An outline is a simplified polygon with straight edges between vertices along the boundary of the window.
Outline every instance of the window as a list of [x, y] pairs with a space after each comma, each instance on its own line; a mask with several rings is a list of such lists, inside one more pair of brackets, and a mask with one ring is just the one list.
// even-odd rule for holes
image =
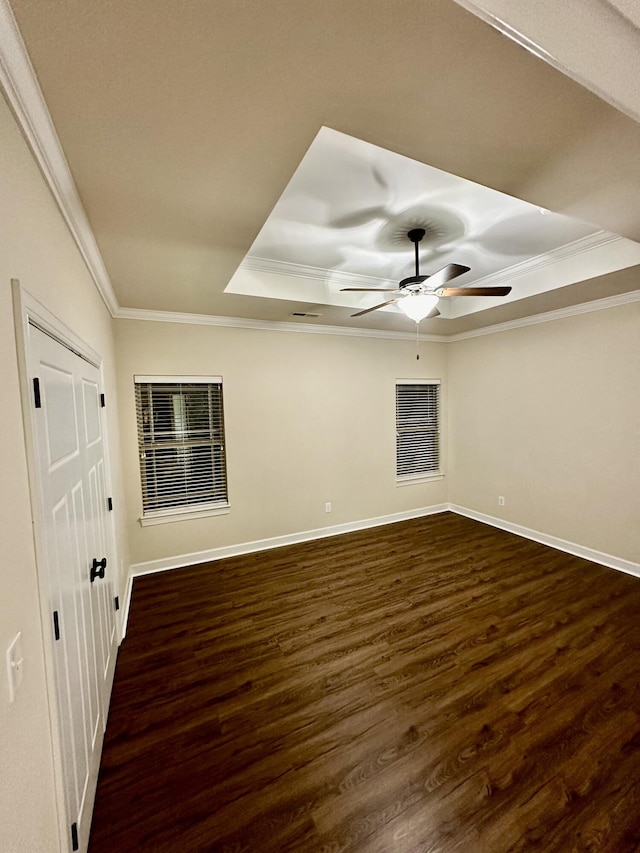
[[224, 435], [222, 387], [222, 377], [138, 377], [134, 376], [143, 509], [143, 520], [161, 516], [194, 515], [228, 506]]
[[439, 411], [440, 383], [436, 380], [398, 380], [396, 384], [396, 442], [397, 476], [399, 480], [406, 480], [440, 475], [439, 432]]

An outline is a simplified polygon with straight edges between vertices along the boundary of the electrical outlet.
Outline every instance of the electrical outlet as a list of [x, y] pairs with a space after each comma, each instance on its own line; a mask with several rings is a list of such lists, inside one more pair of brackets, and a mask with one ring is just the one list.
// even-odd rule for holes
[[325, 505], [325, 511], [326, 513], [330, 513], [332, 510], [332, 506], [331, 502], [326, 502]]
[[505, 500], [504, 496], [499, 496], [498, 499], [498, 505], [502, 507], [506, 506], [505, 505]]
[[24, 668], [24, 659], [22, 649], [21, 632], [18, 632], [8, 648], [6, 654], [7, 672], [9, 687], [9, 702], [14, 703], [15, 695], [23, 680]]

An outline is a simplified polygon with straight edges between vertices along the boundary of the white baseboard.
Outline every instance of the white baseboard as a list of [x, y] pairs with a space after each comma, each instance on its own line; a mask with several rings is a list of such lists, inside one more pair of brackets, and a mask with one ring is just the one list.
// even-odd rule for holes
[[135, 577], [153, 573], [226, 558], [342, 534], [444, 512], [449, 509], [447, 504], [435, 505], [373, 518], [275, 537], [227, 546], [194, 553], [134, 564], [130, 568], [130, 576]]
[[374, 518], [259, 540], [135, 564], [131, 565], [122, 610], [121, 634], [123, 638], [126, 634], [134, 578], [145, 575], [255, 552], [318, 539], [450, 511], [565, 552], [635, 576], [640, 577], [640, 565], [635, 563], [509, 522], [454, 504], [440, 504]]
[[592, 549], [534, 530], [454, 504], [450, 504], [447, 509], [458, 514], [520, 536], [556, 549], [623, 572], [640, 577], [640, 564], [620, 558]]
[[353, 522], [291, 534], [216, 548], [204, 551], [134, 564], [130, 566], [123, 610], [122, 637], [126, 635], [127, 625], [134, 578], [150, 574], [221, 559], [318, 539], [355, 531], [440, 513], [449, 510], [448, 503], [431, 506]]
[[133, 585], [133, 575], [130, 568], [129, 572], [121, 609], [120, 626], [120, 641], [124, 640], [127, 630], [132, 593]]

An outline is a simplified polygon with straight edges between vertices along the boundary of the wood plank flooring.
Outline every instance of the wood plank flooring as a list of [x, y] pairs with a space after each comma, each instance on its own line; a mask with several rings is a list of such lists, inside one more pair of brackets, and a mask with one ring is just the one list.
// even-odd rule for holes
[[92, 829], [90, 852], [308, 853], [496, 853], [531, 850], [555, 853], [640, 850], [640, 580], [449, 513], [136, 579], [127, 637], [120, 650]]

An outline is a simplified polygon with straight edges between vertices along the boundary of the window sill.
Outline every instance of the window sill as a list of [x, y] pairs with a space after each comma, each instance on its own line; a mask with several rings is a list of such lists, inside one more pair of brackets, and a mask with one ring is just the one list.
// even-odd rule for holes
[[230, 512], [229, 503], [224, 505], [212, 506], [200, 509], [184, 509], [154, 513], [139, 518], [140, 525], [143, 527], [180, 521], [198, 519], [206, 517], [222, 515]]
[[444, 479], [445, 474], [438, 472], [435, 472], [423, 475], [409, 475], [397, 478], [396, 483], [397, 487], [407, 486], [419, 484], [426, 482], [436, 481]]

